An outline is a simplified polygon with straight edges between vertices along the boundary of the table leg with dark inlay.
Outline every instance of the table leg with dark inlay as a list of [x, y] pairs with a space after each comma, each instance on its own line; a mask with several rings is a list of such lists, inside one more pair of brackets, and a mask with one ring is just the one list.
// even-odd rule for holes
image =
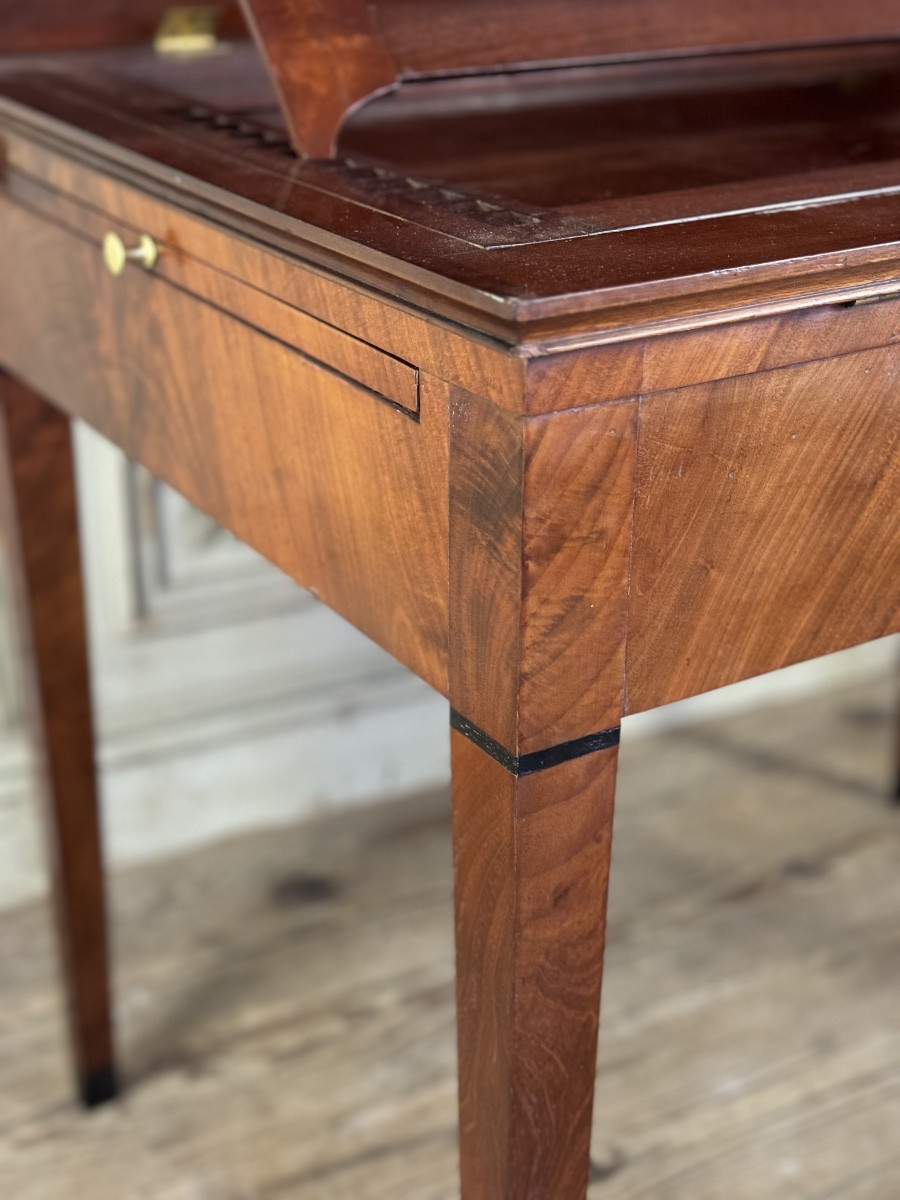
[[636, 404], [603, 407], [529, 420], [460, 391], [450, 403], [450, 669], [459, 1042], [461, 1165], [464, 1197], [583, 1197], [587, 1184], [614, 796], [624, 678], [625, 612], [636, 443]]
[[530, 1196], [581, 1197], [587, 1186], [617, 755], [615, 746], [521, 774], [455, 729], [453, 739], [454, 849], [455, 854], [461, 1165], [464, 1197]]
[[[691, 19], [666, 21], [662, 0], [559, 9], [540, 4], [345, 3], [247, 0], [264, 57], [248, 41], [177, 61], [126, 43], [131, 25], [91, 51], [0, 61], [0, 363], [31, 389], [5, 382], [13, 490], [20, 517], [19, 576], [36, 651], [36, 690], [49, 750], [60, 906], [83, 1091], [90, 1101], [113, 1091], [91, 732], [67, 417], [79, 417], [287, 573], [444, 695], [451, 702], [463, 1200], [585, 1200], [619, 723], [624, 717], [900, 630], [900, 412], [898, 174], [900, 159], [900, 32], [890, 0], [861, 5], [758, 3], [738, 26], [705, 0], [684, 0]], [[61, 7], [21, 7], [27, 49], [59, 47]]]

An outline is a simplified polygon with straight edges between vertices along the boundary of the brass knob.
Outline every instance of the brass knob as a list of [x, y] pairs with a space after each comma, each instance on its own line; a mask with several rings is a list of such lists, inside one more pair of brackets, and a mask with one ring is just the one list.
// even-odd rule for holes
[[159, 252], [154, 239], [147, 234], [142, 234], [136, 246], [128, 247], [117, 233], [110, 232], [105, 235], [103, 242], [103, 256], [106, 267], [113, 276], [120, 277], [129, 261], [137, 263], [147, 270], [151, 270], [158, 260]]

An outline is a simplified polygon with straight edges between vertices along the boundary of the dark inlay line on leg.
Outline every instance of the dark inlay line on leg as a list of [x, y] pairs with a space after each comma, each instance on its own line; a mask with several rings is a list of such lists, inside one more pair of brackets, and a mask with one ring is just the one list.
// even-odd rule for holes
[[451, 708], [451, 726], [470, 740], [492, 757], [511, 773], [518, 776], [526, 775], [550, 768], [572, 759], [617, 746], [620, 738], [620, 728], [617, 726], [520, 756], [516, 756], [457, 711]]
[[496, 741], [454, 709], [451, 707], [451, 726], [466, 737], [501, 764], [505, 768], [513, 774], [518, 774], [519, 759]]

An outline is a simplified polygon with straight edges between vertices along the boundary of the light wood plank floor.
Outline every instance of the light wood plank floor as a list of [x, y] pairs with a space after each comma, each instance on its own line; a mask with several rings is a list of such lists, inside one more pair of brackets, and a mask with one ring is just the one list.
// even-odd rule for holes
[[[40, 905], [0, 917], [0, 1199], [11, 1200], [449, 1200], [456, 1195], [451, 871], [447, 796], [438, 794], [286, 830], [248, 836], [153, 867], [123, 871], [114, 881], [120, 1033], [129, 1090], [124, 1102], [85, 1116], [70, 1102], [47, 916]], [[622, 756], [591, 1200], [899, 1200], [900, 1183], [900, 813], [886, 801], [891, 739], [891, 687], [877, 683], [627, 746]]]

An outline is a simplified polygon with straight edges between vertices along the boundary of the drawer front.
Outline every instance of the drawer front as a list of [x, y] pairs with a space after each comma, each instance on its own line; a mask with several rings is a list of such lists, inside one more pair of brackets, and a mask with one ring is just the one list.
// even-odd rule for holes
[[417, 414], [419, 406], [419, 376], [415, 366], [360, 338], [355, 337], [215, 268], [193, 253], [193, 245], [175, 213], [165, 209], [151, 210], [153, 219], [140, 226], [135, 224], [120, 189], [110, 190], [110, 209], [99, 209], [19, 176], [12, 191], [22, 205], [101, 247], [107, 234], [116, 234], [126, 244], [137, 245], [142, 235], [151, 235], [158, 256], [153, 269], [156, 276], [168, 281], [293, 347], [332, 371], [342, 374], [388, 401]]
[[299, 321], [306, 315], [406, 363], [413, 345], [418, 369], [517, 409], [522, 387], [523, 360], [486, 339], [472, 338], [451, 323], [437, 320], [404, 303], [403, 289], [372, 267], [371, 288], [388, 290], [393, 303], [373, 303], [368, 292], [329, 271], [327, 252], [322, 266], [295, 258], [291, 236], [276, 237], [270, 228], [261, 242], [253, 237], [254, 221], [229, 213], [229, 221], [250, 231], [246, 237], [221, 223], [218, 209], [206, 217], [170, 202], [143, 187], [129, 183], [92, 162], [81, 161], [20, 131], [14, 122], [0, 119], [0, 154], [4, 166], [2, 189], [9, 197], [77, 228], [94, 212], [103, 222], [93, 230], [96, 241], [108, 227], [151, 233], [169, 248], [157, 270], [165, 277], [231, 311], [243, 313], [249, 297], [254, 297], [257, 324], [267, 297], [275, 300]]
[[645, 397], [642, 401], [635, 503], [627, 665], [629, 711], [639, 711], [894, 632], [900, 627], [900, 345]]
[[251, 544], [440, 690], [446, 691], [447, 567], [447, 394], [444, 385], [428, 377], [416, 382], [416, 410], [377, 397], [370, 375], [357, 385], [348, 376], [365, 371], [350, 361], [333, 367], [315, 353], [321, 344], [296, 337], [308, 354], [183, 289], [172, 279], [130, 264], [119, 279], [109, 275], [89, 224], [82, 234], [8, 199], [0, 199], [0, 252], [5, 270], [0, 294], [0, 362], [67, 411], [84, 419], [223, 525]]

